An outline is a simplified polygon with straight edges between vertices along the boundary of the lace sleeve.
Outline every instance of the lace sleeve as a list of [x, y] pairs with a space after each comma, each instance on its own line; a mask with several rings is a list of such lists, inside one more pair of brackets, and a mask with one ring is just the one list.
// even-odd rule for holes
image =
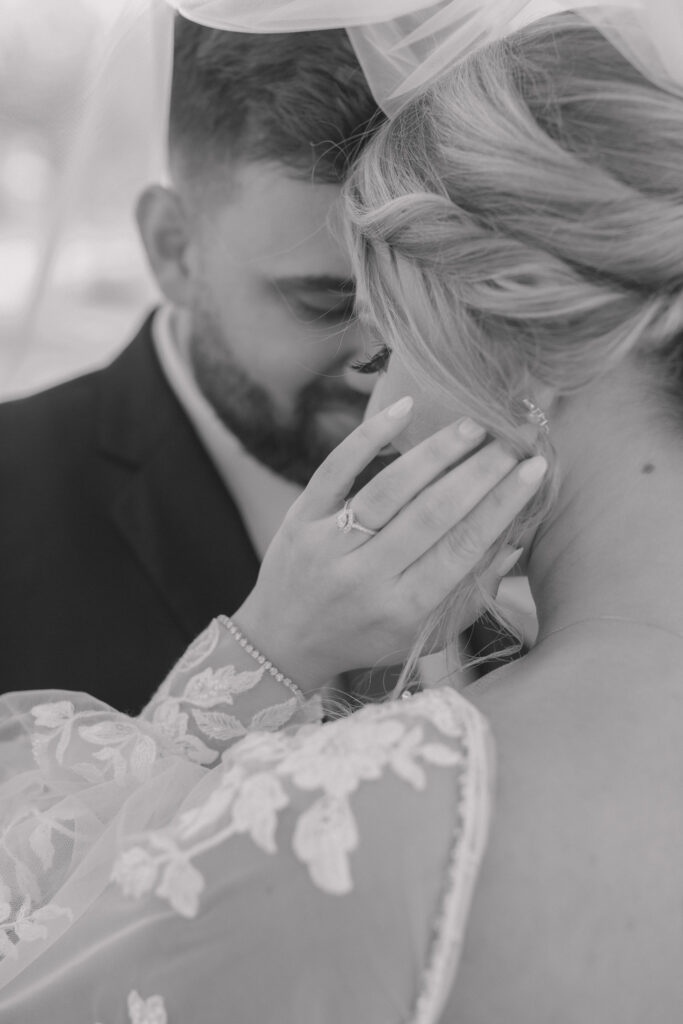
[[[461, 696], [451, 690], [428, 691], [405, 701], [368, 706], [341, 720], [251, 733], [235, 741], [210, 772], [178, 755], [159, 760], [144, 784], [129, 780], [115, 806], [113, 788], [85, 790], [77, 797], [70, 781], [60, 823], [70, 829], [83, 806], [98, 819], [96, 838], [75, 847], [68, 866], [55, 875], [47, 847], [30, 836], [26, 855], [45, 859], [40, 873], [43, 911], [29, 919], [20, 915], [0, 966], [0, 1019], [66, 1019], [75, 1006], [85, 1024], [180, 1024], [184, 1021], [297, 1024], [437, 1024], [453, 981], [489, 819], [491, 760], [485, 721]], [[52, 831], [55, 850], [63, 840]]]
[[174, 667], [140, 717], [187, 757], [199, 764], [212, 766], [230, 745], [251, 731], [273, 731], [289, 724], [322, 721], [322, 704], [318, 696], [303, 701], [268, 673], [266, 665], [256, 663], [234, 638], [223, 619], [218, 617], [198, 636]]

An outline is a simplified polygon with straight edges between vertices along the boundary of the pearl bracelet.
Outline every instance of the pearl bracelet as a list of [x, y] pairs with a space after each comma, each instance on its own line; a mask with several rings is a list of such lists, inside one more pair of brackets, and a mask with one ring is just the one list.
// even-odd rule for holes
[[298, 701], [305, 703], [307, 698], [295, 683], [276, 668], [258, 649], [254, 647], [231, 619], [226, 615], [221, 615], [217, 618], [244, 650], [275, 679], [291, 691]]

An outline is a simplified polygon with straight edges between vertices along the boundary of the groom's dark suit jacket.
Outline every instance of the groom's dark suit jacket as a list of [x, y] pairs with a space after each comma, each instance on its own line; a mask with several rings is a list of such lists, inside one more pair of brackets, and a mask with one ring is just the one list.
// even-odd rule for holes
[[149, 318], [133, 341], [110, 366], [28, 398], [0, 404], [0, 690], [54, 687], [86, 691], [125, 711], [139, 711], [191, 639], [218, 613], [235, 611], [255, 584], [258, 560], [234, 504], [163, 375], [152, 344]]

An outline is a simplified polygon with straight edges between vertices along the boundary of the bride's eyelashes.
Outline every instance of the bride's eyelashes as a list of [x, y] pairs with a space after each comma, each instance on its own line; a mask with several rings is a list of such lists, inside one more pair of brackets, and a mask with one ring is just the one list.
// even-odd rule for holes
[[351, 369], [357, 372], [365, 374], [378, 373], [385, 371], [391, 354], [391, 349], [384, 343], [381, 348], [366, 360], [358, 360], [351, 363]]

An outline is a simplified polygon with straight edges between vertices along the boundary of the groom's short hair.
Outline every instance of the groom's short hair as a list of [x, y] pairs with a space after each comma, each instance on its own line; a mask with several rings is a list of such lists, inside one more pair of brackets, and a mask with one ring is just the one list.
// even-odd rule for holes
[[195, 177], [215, 163], [264, 160], [281, 162], [297, 175], [319, 182], [342, 182], [366, 139], [382, 118], [344, 29], [277, 34], [245, 34], [205, 28], [177, 15], [175, 23], [174, 61], [169, 126], [169, 145], [172, 161], [180, 159], [183, 172]]

